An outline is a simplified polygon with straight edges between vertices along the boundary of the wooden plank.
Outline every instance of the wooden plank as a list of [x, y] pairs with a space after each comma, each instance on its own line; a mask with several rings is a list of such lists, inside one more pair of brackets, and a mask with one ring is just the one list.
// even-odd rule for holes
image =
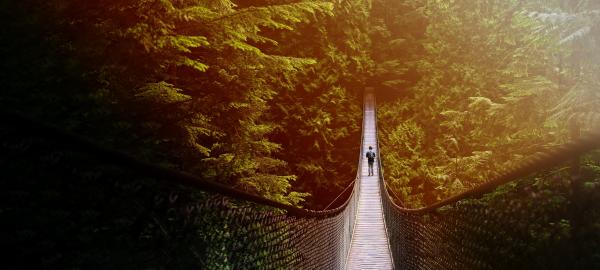
[[[356, 218], [352, 241], [348, 258], [346, 264], [346, 269], [371, 269], [384, 270], [393, 268], [389, 244], [385, 228], [382, 209], [379, 178], [378, 180], [377, 159], [374, 168], [374, 176], [368, 176], [368, 165], [365, 156], [362, 164], [361, 173], [360, 191]], [[376, 143], [376, 130], [375, 121], [374, 100], [372, 94], [368, 94], [365, 101], [363, 140], [362, 147], [365, 147], [364, 152], [368, 151], [368, 146], [372, 146], [374, 151], [378, 151]]]

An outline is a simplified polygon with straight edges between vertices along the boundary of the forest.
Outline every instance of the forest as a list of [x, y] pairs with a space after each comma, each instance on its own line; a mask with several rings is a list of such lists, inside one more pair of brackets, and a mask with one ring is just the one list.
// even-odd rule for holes
[[[377, 78], [387, 102], [379, 111], [383, 162], [386, 167], [386, 178], [407, 204], [414, 207], [427, 205], [480, 184], [505, 168], [510, 168], [529, 155], [572, 139], [573, 127], [579, 132], [597, 130], [600, 122], [598, 97], [599, 75], [598, 42], [600, 37], [598, 3], [591, 1], [511, 1], [474, 3], [466, 1], [425, 1], [421, 4], [396, 4], [392, 7], [382, 4], [380, 8], [387, 35], [374, 56], [380, 64], [381, 77]], [[375, 5], [372, 13], [378, 12]]]
[[[429, 205], [476, 186], [534, 153], [569, 141], [576, 133], [600, 130], [600, 2], [588, 0], [498, 0], [478, 1], [456, 0], [109, 0], [87, 1], [64, 0], [32, 1], [0, 1], [0, 49], [1, 111], [15, 113], [89, 139], [106, 148], [119, 150], [165, 168], [182, 171], [287, 205], [322, 211], [354, 180], [360, 144], [363, 90], [372, 86], [377, 94], [379, 139], [386, 181], [406, 206], [415, 208]], [[73, 262], [69, 269], [84, 268], [86, 259], [106, 259], [102, 253], [77, 251], [76, 245], [92, 246], [118, 228], [143, 225], [124, 215], [106, 223], [106, 211], [124, 206], [135, 208], [135, 195], [150, 201], [156, 193], [169, 195], [165, 185], [104, 164], [96, 164], [67, 150], [37, 149], [32, 153], [2, 154], [0, 165], [6, 174], [0, 216], [8, 221], [1, 237], [15, 247], [12, 263], [25, 267], [59, 268]], [[600, 181], [600, 156], [596, 152], [579, 160], [588, 178], [586, 186], [596, 191]], [[15, 136], [6, 128], [0, 128], [3, 153], [18, 152], [35, 143], [36, 139]], [[73, 246], [49, 240], [34, 248], [30, 246], [44, 238], [41, 232], [58, 239], [70, 233], [80, 235]], [[531, 177], [541, 183], [566, 169], [562, 167]], [[159, 228], [141, 228], [149, 239]], [[205, 194], [191, 192], [188, 199], [209, 197]], [[28, 256], [41, 256], [44, 262], [28, 262]], [[138, 184], [130, 185], [128, 179], [137, 179]], [[138, 248], [124, 245], [123, 250]]]

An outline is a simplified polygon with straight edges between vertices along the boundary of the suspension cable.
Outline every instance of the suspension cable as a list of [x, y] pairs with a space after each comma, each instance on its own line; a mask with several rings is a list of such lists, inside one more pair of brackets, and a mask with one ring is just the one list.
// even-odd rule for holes
[[345, 193], [348, 189], [349, 188], [354, 185], [354, 184], [356, 180], [355, 178], [354, 180], [350, 182], [342, 192], [326, 206], [323, 210], [327, 210], [338, 198]]
[[386, 194], [396, 209], [402, 212], [409, 212], [419, 214], [425, 214], [435, 211], [444, 206], [452, 204], [465, 199], [481, 196], [484, 194], [492, 192], [496, 187], [516, 180], [541, 170], [550, 168], [576, 156], [579, 156], [596, 148], [600, 148], [600, 132], [594, 132], [565, 144], [543, 152], [539, 152], [520, 162], [521, 166], [516, 166], [506, 171], [486, 182], [475, 187], [443, 200], [427, 206], [419, 208], [406, 208], [395, 203], [386, 188]]

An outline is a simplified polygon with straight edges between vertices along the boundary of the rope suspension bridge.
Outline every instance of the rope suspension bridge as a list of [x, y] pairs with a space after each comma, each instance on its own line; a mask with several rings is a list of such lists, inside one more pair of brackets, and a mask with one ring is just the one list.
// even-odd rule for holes
[[[194, 250], [189, 267], [208, 269], [503, 269], [521, 268], [525, 260], [536, 260], [526, 256], [533, 254], [527, 244], [534, 240], [531, 229], [544, 230], [538, 224], [554, 224], [553, 216], [581, 209], [582, 204], [577, 202], [568, 203], [567, 209], [538, 209], [535, 197], [535, 184], [530, 180], [517, 180], [533, 173], [540, 172], [569, 161], [600, 146], [599, 134], [583, 137], [545, 152], [532, 155], [515, 168], [509, 169], [479, 186], [427, 207], [416, 209], [405, 208], [385, 182], [382, 160], [377, 156], [374, 176], [368, 176], [364, 155], [366, 147], [373, 146], [379, 156], [377, 136], [375, 98], [373, 93], [366, 92], [364, 100], [361, 147], [356, 178], [341, 198], [345, 200], [335, 208], [319, 211], [296, 208], [240, 191], [218, 183], [208, 182], [193, 175], [159, 167], [114, 150], [108, 150], [90, 141], [17, 115], [5, 113], [4, 123], [20, 132], [41, 134], [59, 144], [85, 150], [86, 154], [99, 160], [125, 167], [137, 174], [156, 179], [165, 179], [207, 193], [201, 200], [186, 192], [165, 187], [169, 192], [166, 199], [153, 198], [154, 208], [139, 210], [155, 220], [170, 220], [173, 211], [186, 217], [181, 224], [194, 224], [202, 228], [190, 242], [190, 249]], [[545, 257], [532, 262], [538, 268], [557, 269], [563, 267], [551, 258]], [[563, 232], [551, 230], [542, 238], [552, 246], [556, 241]], [[577, 222], [571, 222], [571, 243], [578, 243]], [[490, 193], [508, 184], [514, 187], [493, 198]], [[166, 240], [183, 241], [182, 237], [165, 233]], [[579, 250], [576, 246], [564, 250]], [[570, 216], [575, 221], [582, 218]], [[144, 266], [134, 265], [137, 270]], [[514, 257], [515, 253], [524, 257]], [[116, 268], [128, 268], [122, 265]]]

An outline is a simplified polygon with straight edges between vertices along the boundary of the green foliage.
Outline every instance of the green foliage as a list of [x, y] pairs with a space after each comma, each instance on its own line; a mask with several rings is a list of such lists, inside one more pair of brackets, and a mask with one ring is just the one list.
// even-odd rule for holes
[[[268, 120], [269, 104], [277, 94], [276, 89], [287, 86], [277, 78], [293, 76], [317, 62], [310, 58], [292, 56], [288, 53], [273, 54], [264, 51], [265, 44], [276, 47], [279, 42], [263, 33], [287, 31], [320, 17], [333, 15], [333, 4], [326, 2], [312, 1], [239, 7], [232, 1], [105, 1], [85, 2], [56, 0], [36, 6], [24, 3], [7, 7], [18, 12], [28, 12], [31, 20], [17, 19], [12, 22], [31, 32], [50, 32], [50, 38], [31, 36], [29, 40], [22, 38], [4, 45], [3, 52], [14, 50], [18, 56], [28, 50], [49, 51], [53, 53], [36, 55], [33, 63], [51, 63], [34, 86], [24, 87], [19, 84], [28, 80], [27, 72], [13, 76], [9, 94], [2, 97], [5, 104], [18, 100], [11, 108], [36, 108], [30, 113], [80, 133], [88, 134], [115, 147], [122, 147], [147, 159], [189, 171], [210, 180], [218, 181], [286, 203], [298, 203], [305, 194], [290, 193], [293, 174], [280, 174], [289, 165], [275, 159], [273, 155], [282, 150], [282, 145], [270, 141], [268, 137], [276, 126]], [[7, 77], [16, 72], [11, 65], [6, 65]], [[23, 48], [12, 48], [17, 42], [28, 42]], [[66, 70], [63, 75], [53, 70], [56, 66]], [[57, 80], [52, 86], [42, 80]], [[38, 66], [25, 68], [37, 72]], [[78, 107], [86, 101], [90, 106]], [[43, 44], [38, 49], [35, 42]]]
[[408, 121], [399, 124], [393, 130], [382, 137], [380, 143], [386, 146], [384, 155], [385, 159], [385, 164], [394, 164], [394, 166], [386, 166], [385, 175], [386, 179], [391, 187], [397, 191], [405, 199], [405, 203], [409, 203], [412, 205], [419, 205], [419, 201], [423, 199], [424, 193], [431, 194], [431, 186], [429, 182], [420, 182], [431, 174], [427, 159], [425, 159], [422, 155], [425, 132], [414, 122]]
[[568, 2], [562, 1], [555, 1], [541, 5], [537, 3], [531, 3], [527, 15], [542, 23], [538, 31], [547, 33], [556, 39], [562, 50], [556, 57], [557, 67], [560, 73], [561, 88], [566, 92], [559, 103], [553, 110], [552, 120], [559, 123], [571, 119], [579, 122], [585, 130], [597, 130], [600, 114], [598, 110], [600, 102], [598, 96], [598, 85], [600, 81], [599, 72], [600, 68], [598, 54], [598, 34], [600, 30], [600, 5], [594, 1], [581, 0]]
[[[401, 134], [406, 123], [411, 123], [424, 132], [419, 139], [423, 147], [414, 156], [424, 164], [417, 166], [422, 173], [408, 181], [391, 175], [390, 181], [409, 184], [402, 189], [411, 189], [412, 193], [402, 192], [408, 197], [415, 196], [421, 199], [406, 199], [418, 205], [428, 204], [477, 185], [486, 180], [497, 171], [517, 161], [523, 156], [553, 142], [550, 125], [545, 125], [551, 107], [555, 105], [560, 95], [548, 67], [552, 65], [551, 56], [556, 50], [549, 35], [534, 33], [538, 24], [519, 10], [519, 4], [515, 1], [495, 1], [484, 4], [461, 2], [424, 1], [415, 6], [402, 5], [403, 13], [416, 12], [420, 16], [412, 15], [416, 22], [426, 21], [426, 28], [411, 21], [398, 26], [388, 22], [389, 27], [409, 28], [413, 31], [423, 31], [405, 38], [406, 34], [393, 35], [380, 42], [398, 44], [398, 39], [403, 39], [398, 48], [391, 46], [384, 55], [392, 55], [402, 48], [410, 49], [419, 55], [408, 58], [398, 58], [395, 65], [390, 65], [388, 60], [382, 62], [381, 69], [411, 70], [418, 75], [411, 78], [412, 82], [394, 86], [404, 93], [397, 101], [386, 104], [380, 109], [380, 120], [383, 135], [389, 138], [395, 134]], [[391, 148], [398, 152], [410, 148], [392, 140], [383, 140], [382, 149]], [[390, 153], [383, 151], [385, 168], [398, 166], [402, 163]], [[392, 8], [398, 4], [389, 4]]]
[[335, 3], [333, 16], [322, 18], [309, 25], [302, 25], [296, 33], [284, 33], [282, 38], [289, 41], [277, 48], [276, 53], [293, 53], [301, 57], [315, 59], [316, 63], [289, 80], [293, 82], [292, 87], [280, 87], [274, 101], [277, 105], [270, 108], [272, 122], [279, 124], [271, 138], [286, 147], [285, 153], [278, 155], [292, 165], [289, 172], [298, 176], [297, 189], [313, 194], [308, 200], [313, 207], [321, 209], [330, 203], [356, 176], [356, 155], [358, 151], [360, 115], [361, 94], [372, 65], [368, 52], [370, 43], [367, 35], [369, 10], [367, 1], [354, 0]]

